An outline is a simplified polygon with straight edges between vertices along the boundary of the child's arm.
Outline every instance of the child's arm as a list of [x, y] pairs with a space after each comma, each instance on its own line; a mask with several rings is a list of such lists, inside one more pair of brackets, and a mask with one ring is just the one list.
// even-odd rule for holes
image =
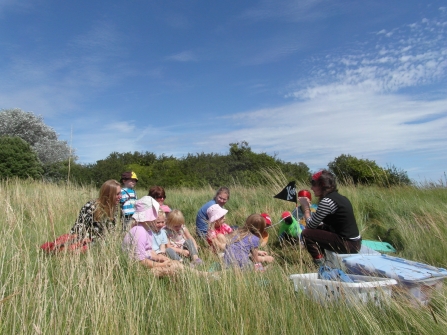
[[198, 246], [195, 240], [192, 236], [189, 231], [186, 227], [183, 228], [184, 234], [185, 239], [189, 239], [193, 241], [194, 247], [195, 245], [196, 250], [198, 250]]
[[226, 247], [227, 241], [225, 235], [221, 234], [217, 234], [214, 238], [211, 239], [212, 242], [216, 249], [216, 250], [220, 251], [224, 251]]
[[253, 260], [253, 261], [255, 264], [260, 263], [269, 263], [273, 262], [274, 258], [266, 253], [265, 251], [259, 251], [258, 248], [254, 248], [251, 252]]
[[144, 266], [145, 266], [149, 268], [161, 267], [165, 267], [171, 263], [171, 260], [165, 260], [155, 261], [151, 259], [145, 259], [140, 261], [140, 263]]

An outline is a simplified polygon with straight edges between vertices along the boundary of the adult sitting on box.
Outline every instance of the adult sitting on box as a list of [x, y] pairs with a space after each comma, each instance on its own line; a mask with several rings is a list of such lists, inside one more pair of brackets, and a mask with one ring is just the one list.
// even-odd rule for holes
[[319, 199], [318, 207], [315, 213], [311, 213], [310, 208], [310, 200], [306, 197], [300, 197], [298, 198], [302, 207], [306, 223], [306, 229], [303, 230], [302, 237], [306, 247], [317, 265], [324, 264], [324, 249], [330, 250], [339, 253], [358, 253], [361, 247], [361, 238], [354, 214], [351, 202], [345, 197], [339, 194], [337, 189], [335, 177], [332, 173], [326, 170], [323, 170], [314, 174], [311, 180], [312, 190]]

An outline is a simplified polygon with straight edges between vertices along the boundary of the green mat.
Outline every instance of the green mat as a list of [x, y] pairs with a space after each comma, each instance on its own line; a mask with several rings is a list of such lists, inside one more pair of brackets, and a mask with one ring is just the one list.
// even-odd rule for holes
[[362, 245], [363, 245], [367, 247], [376, 251], [385, 252], [396, 252], [396, 250], [392, 245], [387, 242], [372, 241], [366, 240], [362, 240]]
[[396, 252], [396, 249], [390, 244], [386, 242], [375, 241], [367, 240], [362, 240], [362, 245], [364, 245], [369, 248], [379, 252]]

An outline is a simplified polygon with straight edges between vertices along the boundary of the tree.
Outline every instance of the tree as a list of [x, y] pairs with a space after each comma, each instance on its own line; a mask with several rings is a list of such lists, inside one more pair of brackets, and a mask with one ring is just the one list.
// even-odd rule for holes
[[0, 136], [0, 178], [9, 178], [13, 177], [26, 178], [30, 177], [33, 178], [39, 178], [43, 172], [43, 170], [35, 152], [31, 148], [29, 144], [22, 139], [18, 137]]
[[411, 181], [408, 176], [406, 171], [397, 168], [393, 165], [388, 167], [385, 169], [380, 167], [373, 161], [366, 159], [361, 159], [348, 155], [343, 154], [334, 159], [335, 160], [328, 164], [329, 169], [337, 176], [337, 178], [343, 181], [351, 181], [355, 184], [375, 184], [381, 186], [410, 185]]
[[378, 182], [376, 181], [382, 180], [385, 175], [385, 171], [381, 168], [373, 161], [365, 159], [359, 159], [350, 155], [346, 155], [342, 154], [334, 159], [335, 160], [328, 164], [329, 169], [336, 175], [339, 180], [344, 181], [351, 181], [355, 184], [373, 184]]
[[66, 161], [71, 157], [75, 159], [74, 153], [65, 141], [58, 140], [58, 136], [54, 129], [45, 124], [42, 117], [29, 112], [22, 111], [21, 109], [17, 108], [13, 109], [0, 110], [0, 136], [16, 136], [21, 138], [28, 143], [37, 154], [40, 161], [44, 164], [49, 164], [59, 162]]

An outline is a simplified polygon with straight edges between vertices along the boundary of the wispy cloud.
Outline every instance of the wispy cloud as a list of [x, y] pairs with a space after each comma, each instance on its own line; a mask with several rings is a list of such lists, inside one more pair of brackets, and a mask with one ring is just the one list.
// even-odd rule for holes
[[341, 94], [350, 92], [354, 90], [361, 90], [365, 92], [385, 93], [398, 91], [405, 88], [425, 85], [444, 77], [447, 69], [447, 46], [445, 42], [447, 35], [447, 21], [433, 20], [424, 19], [421, 21], [395, 30], [390, 35], [384, 30], [379, 31], [376, 40], [371, 41], [357, 53], [339, 56], [327, 56], [326, 68], [320, 68], [312, 74], [313, 82], [307, 82], [306, 86], [291, 93], [287, 96], [302, 99], [312, 99], [330, 94]]
[[189, 50], [187, 51], [183, 51], [179, 53], [168, 56], [166, 59], [171, 61], [186, 62], [194, 62], [198, 60], [198, 59], [194, 52]]
[[[239, 16], [242, 18], [250, 20], [261, 21], [274, 19], [278, 19], [292, 21], [309, 21], [318, 18], [326, 17], [329, 12], [329, 8], [330, 6], [327, 1], [321, 0], [263, 0], [257, 5], [247, 10]], [[320, 11], [313, 10], [322, 3], [326, 3], [326, 10]]]

